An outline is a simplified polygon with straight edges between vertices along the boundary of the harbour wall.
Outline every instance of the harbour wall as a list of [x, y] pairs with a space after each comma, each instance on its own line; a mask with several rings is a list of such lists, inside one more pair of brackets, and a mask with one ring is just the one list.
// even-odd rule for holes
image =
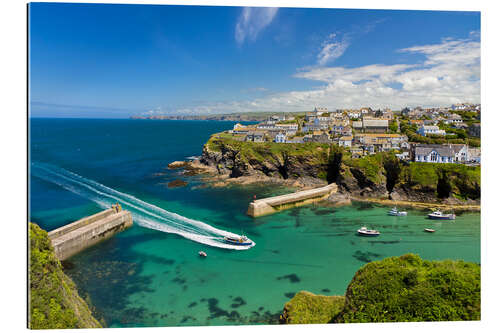
[[48, 233], [50, 239], [54, 248], [55, 253], [59, 260], [64, 260], [81, 251], [97, 243], [102, 240], [106, 239], [127, 228], [133, 225], [132, 214], [128, 211], [121, 210], [120, 206], [112, 206], [114, 207], [84, 218], [54, 230]]
[[246, 214], [253, 217], [257, 217], [274, 213], [287, 209], [312, 203], [324, 200], [329, 197], [332, 193], [336, 193], [338, 188], [335, 183], [322, 187], [288, 194], [256, 200], [250, 203]]

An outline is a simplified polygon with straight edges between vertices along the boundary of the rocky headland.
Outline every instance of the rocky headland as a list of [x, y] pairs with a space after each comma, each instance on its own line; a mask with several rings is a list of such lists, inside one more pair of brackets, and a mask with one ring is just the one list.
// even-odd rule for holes
[[239, 184], [244, 185], [254, 183], [276, 184], [305, 189], [323, 186], [335, 182], [339, 187], [339, 193], [332, 195], [331, 202], [349, 203], [350, 200], [375, 201], [384, 204], [408, 205], [425, 208], [434, 207], [473, 210], [480, 209], [480, 168], [456, 164], [413, 163], [403, 162], [390, 153], [379, 153], [356, 159], [351, 157], [349, 153], [338, 146], [319, 143], [287, 144], [279, 144], [271, 142], [256, 143], [239, 141], [224, 133], [213, 134], [203, 148], [202, 155], [197, 159], [190, 161], [177, 161], [168, 165], [169, 169], [183, 168], [183, 175], [202, 175], [206, 183], [212, 186], [225, 186], [229, 184]]

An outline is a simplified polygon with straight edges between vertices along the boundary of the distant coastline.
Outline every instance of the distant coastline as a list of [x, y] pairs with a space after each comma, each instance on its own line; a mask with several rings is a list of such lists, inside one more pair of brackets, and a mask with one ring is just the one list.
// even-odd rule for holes
[[[223, 114], [201, 115], [135, 115], [130, 117], [129, 119], [136, 119], [159, 120], [204, 120], [227, 121], [236, 121], [240, 122], [245, 121], [263, 121], [269, 118], [269, 116], [277, 114], [274, 112], [250, 112], [248, 113], [237, 113]], [[289, 116], [293, 115], [296, 116], [305, 115], [306, 111], [302, 112], [286, 112], [282, 115]]]

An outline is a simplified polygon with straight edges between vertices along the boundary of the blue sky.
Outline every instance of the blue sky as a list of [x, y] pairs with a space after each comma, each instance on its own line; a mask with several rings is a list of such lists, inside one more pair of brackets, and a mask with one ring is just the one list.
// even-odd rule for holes
[[475, 12], [401, 11], [280, 8], [205, 7], [199, 6], [73, 4], [32, 3], [29, 9], [30, 112], [32, 117], [127, 117], [140, 114], [196, 114], [256, 111], [307, 111], [318, 105], [330, 108], [387, 107], [398, 109], [407, 105], [438, 106], [461, 102], [480, 102], [480, 14]]

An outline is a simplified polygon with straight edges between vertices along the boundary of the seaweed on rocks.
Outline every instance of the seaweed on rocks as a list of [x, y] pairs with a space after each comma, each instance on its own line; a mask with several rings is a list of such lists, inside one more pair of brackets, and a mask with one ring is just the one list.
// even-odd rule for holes
[[277, 280], [290, 279], [288, 280], [292, 283], [297, 283], [301, 281], [299, 277], [295, 274], [293, 274], [295, 273], [287, 275], [278, 277], [277, 276]]

